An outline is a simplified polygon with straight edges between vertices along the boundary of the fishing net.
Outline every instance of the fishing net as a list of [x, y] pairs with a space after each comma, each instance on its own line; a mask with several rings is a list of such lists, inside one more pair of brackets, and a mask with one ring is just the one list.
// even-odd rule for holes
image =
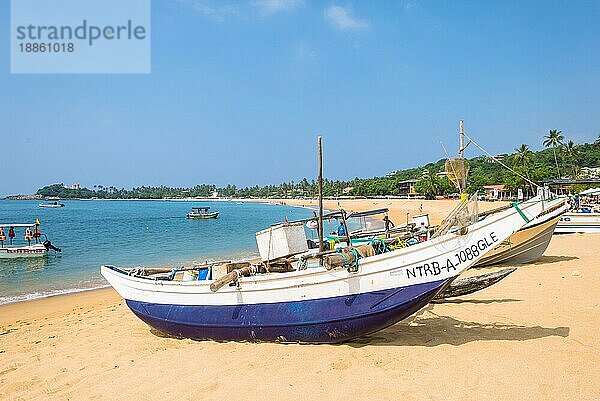
[[466, 234], [468, 230], [467, 227], [478, 221], [478, 215], [477, 192], [469, 198], [467, 194], [464, 194], [459, 204], [442, 222], [431, 238], [434, 238], [445, 234], [448, 232], [455, 232], [459, 234]]
[[460, 193], [466, 192], [466, 184], [469, 167], [468, 161], [461, 158], [455, 159], [448, 159], [445, 163], [445, 170], [447, 174], [448, 179], [457, 187]]

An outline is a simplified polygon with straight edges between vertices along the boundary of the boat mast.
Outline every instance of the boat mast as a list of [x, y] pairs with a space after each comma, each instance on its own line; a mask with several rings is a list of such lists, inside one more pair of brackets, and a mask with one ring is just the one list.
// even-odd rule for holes
[[463, 120], [459, 120], [459, 150], [458, 154], [460, 159], [463, 159], [464, 146], [464, 125]]
[[322, 137], [318, 135], [318, 161], [319, 165], [318, 172], [318, 193], [319, 215], [318, 223], [319, 245], [319, 250], [321, 253], [324, 249], [323, 238], [323, 188], [322, 186], [323, 182], [322, 172], [323, 168], [322, 157]]

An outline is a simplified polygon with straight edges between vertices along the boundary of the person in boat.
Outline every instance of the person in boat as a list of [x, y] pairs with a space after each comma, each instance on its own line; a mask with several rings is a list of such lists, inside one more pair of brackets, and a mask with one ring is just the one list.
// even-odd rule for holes
[[385, 215], [383, 219], [383, 221], [385, 225], [385, 230], [388, 231], [392, 228], [395, 227], [395, 224], [391, 221], [387, 215]]
[[337, 235], [341, 237], [346, 235], [346, 231], [343, 223], [340, 219], [337, 229]]
[[8, 235], [10, 240], [10, 245], [14, 244], [13, 243], [13, 239], [15, 238], [15, 234], [14, 227], [9, 227], [9, 231]]
[[41, 234], [39, 227], [39, 222], [36, 222], [33, 233], [33, 237], [35, 241], [35, 243], [39, 243], [40, 242]]
[[0, 247], [4, 247], [4, 241], [6, 241], [6, 236], [4, 232], [2, 227], [0, 227]]
[[24, 239], [27, 241], [28, 241], [28, 245], [31, 245], [31, 240], [33, 239], [33, 235], [31, 229], [28, 227], [27, 226], [25, 233]]

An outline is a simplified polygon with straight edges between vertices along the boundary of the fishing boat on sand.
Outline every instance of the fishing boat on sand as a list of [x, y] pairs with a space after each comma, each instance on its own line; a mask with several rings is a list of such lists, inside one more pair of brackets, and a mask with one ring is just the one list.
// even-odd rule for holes
[[570, 211], [562, 216], [557, 224], [555, 232], [559, 234], [574, 233], [600, 233], [600, 212], [584, 212]]
[[187, 217], [191, 219], [213, 219], [218, 218], [219, 214], [219, 212], [209, 212], [210, 208], [208, 207], [194, 207], [191, 211], [187, 213]]
[[591, 188], [580, 193], [571, 199], [571, 209], [561, 217], [556, 229], [556, 233], [564, 234], [567, 233], [600, 233], [600, 188]]
[[568, 208], [565, 198], [556, 198], [545, 203], [543, 211], [537, 216], [529, 222], [521, 229], [499, 244], [476, 264], [475, 267], [480, 267], [499, 264], [523, 264], [532, 262], [540, 258], [546, 250], [559, 223]]
[[160, 279], [138, 272], [112, 266], [101, 266], [101, 273], [124, 299], [131, 310], [141, 319], [154, 328], [173, 335], [197, 339], [325, 343], [342, 342], [380, 330], [405, 318], [423, 307], [463, 272], [476, 263], [498, 244], [525, 225], [542, 211], [542, 201], [519, 204], [459, 230], [451, 231], [425, 242], [406, 248], [379, 253], [376, 246], [351, 247], [331, 254], [315, 255], [308, 261], [301, 259], [289, 270], [279, 273], [272, 273], [268, 266], [262, 273], [257, 266], [250, 265], [235, 269], [219, 278], [214, 275], [212, 280], [176, 281], [174, 273]]
[[[39, 230], [39, 220], [32, 224], [0, 224], [0, 259], [28, 258], [35, 257], [42, 257], [47, 256], [50, 250], [61, 252], [61, 249], [54, 246]], [[15, 229], [24, 228], [24, 241], [28, 241], [26, 245], [14, 245], [16, 234]], [[45, 240], [40, 239], [43, 235]], [[8, 229], [8, 233], [4, 232]]]
[[61, 208], [65, 206], [65, 204], [54, 201], [55, 202], [47, 203], [40, 203], [38, 206], [42, 208]]

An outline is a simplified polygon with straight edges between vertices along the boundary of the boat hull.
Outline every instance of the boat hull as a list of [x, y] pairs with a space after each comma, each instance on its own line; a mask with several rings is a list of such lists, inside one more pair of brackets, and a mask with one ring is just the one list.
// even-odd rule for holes
[[443, 280], [400, 288], [395, 288], [374, 292], [304, 301], [232, 306], [200, 306], [155, 304], [130, 300], [125, 301], [135, 315], [152, 327], [160, 331], [174, 336], [190, 338], [198, 340], [237, 341], [253, 341], [316, 343], [335, 343], [347, 341], [380, 330], [406, 318], [429, 303], [450, 280]]
[[0, 248], [0, 259], [30, 258], [41, 257], [47, 256], [48, 250], [41, 244], [35, 244], [37, 245], [18, 247], [6, 247]]
[[559, 234], [568, 233], [600, 233], [600, 213], [566, 213], [559, 221], [556, 228], [555, 233]]
[[525, 228], [515, 233], [484, 257], [475, 267], [480, 267], [498, 264], [523, 264], [532, 262], [540, 258], [547, 248], [551, 240], [560, 216], [558, 216], [550, 220], [531, 227]]
[[188, 213], [187, 217], [191, 219], [214, 219], [218, 218], [219, 214], [219, 212], [215, 212], [215, 213], [204, 214]]

